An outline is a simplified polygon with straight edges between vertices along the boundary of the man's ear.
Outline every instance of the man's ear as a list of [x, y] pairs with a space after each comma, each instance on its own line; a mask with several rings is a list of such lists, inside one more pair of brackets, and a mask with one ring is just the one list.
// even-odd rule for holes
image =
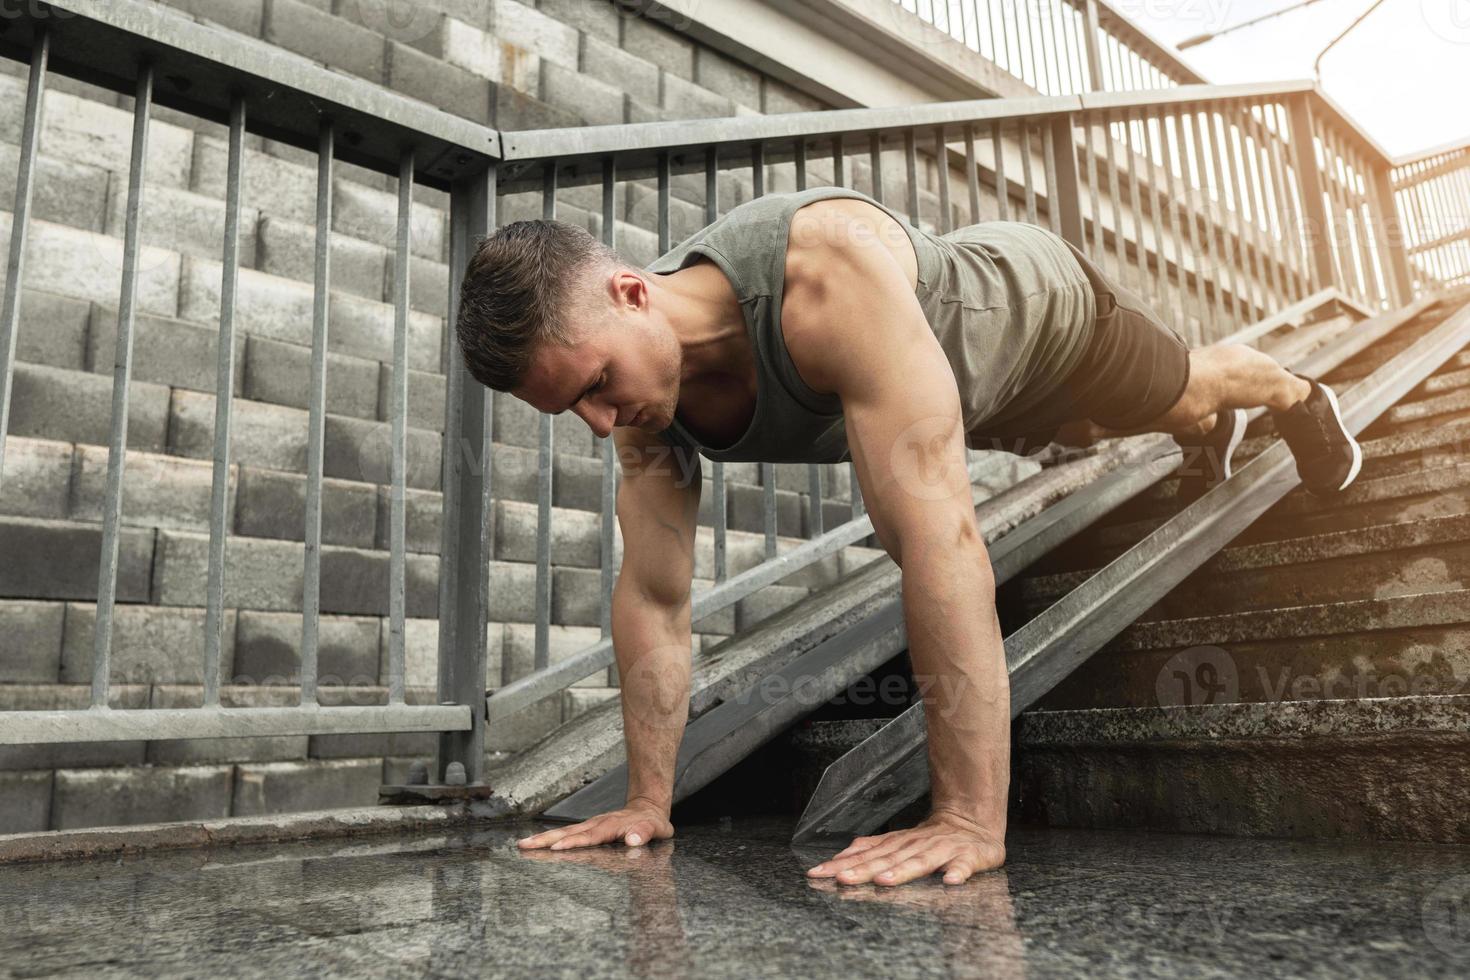
[[618, 268], [610, 277], [609, 286], [614, 304], [618, 309], [633, 312], [645, 312], [650, 300], [648, 282], [642, 275], [628, 268]]

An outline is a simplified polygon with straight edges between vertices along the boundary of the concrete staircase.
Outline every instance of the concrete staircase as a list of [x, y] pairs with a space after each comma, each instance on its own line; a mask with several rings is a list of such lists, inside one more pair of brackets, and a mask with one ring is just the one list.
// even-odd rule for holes
[[[1020, 718], [1014, 728], [1013, 820], [1057, 826], [1130, 827], [1252, 835], [1470, 841], [1470, 550], [1470, 472], [1461, 445], [1470, 428], [1470, 355], [1458, 354], [1361, 434], [1366, 463], [1357, 484], [1339, 499], [1321, 500], [1295, 489]], [[1188, 503], [1175, 477], [1160, 482], [1042, 559], [998, 591], [1003, 630], [1010, 634]], [[824, 768], [898, 712], [889, 706], [858, 712], [848, 705], [829, 704], [690, 804], [717, 811], [761, 783], [755, 770], [791, 772], [757, 793], [766, 807], [802, 807]], [[1326, 376], [1340, 393], [1470, 301], [1468, 293], [1432, 308]], [[1274, 440], [1269, 415], [1252, 423], [1238, 458], [1243, 463]], [[902, 675], [907, 667], [901, 657], [884, 670]], [[924, 799], [903, 817], [923, 812]]]

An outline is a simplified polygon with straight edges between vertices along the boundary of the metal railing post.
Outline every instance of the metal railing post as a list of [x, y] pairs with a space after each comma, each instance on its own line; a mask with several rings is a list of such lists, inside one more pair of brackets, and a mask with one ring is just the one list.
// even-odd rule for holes
[[489, 592], [491, 483], [493, 420], [490, 392], [470, 376], [453, 333], [458, 316], [460, 290], [468, 261], [479, 239], [495, 227], [497, 170], [494, 164], [484, 173], [458, 181], [451, 190], [448, 331], [446, 375], [447, 390], [443, 460], [443, 504], [439, 596], [438, 700], [471, 706], [471, 729], [439, 734], [436, 768], [437, 781], [443, 782], [446, 769], [451, 762], [463, 763], [468, 783], [475, 784], [482, 778], [485, 740], [486, 643]]
[[1103, 91], [1105, 87], [1099, 48], [1099, 40], [1101, 32], [1097, 0], [1086, 0], [1084, 40], [1088, 69], [1089, 86], [1091, 91]]
[[1413, 283], [1406, 245], [1406, 236], [1394, 195], [1389, 164], [1374, 164], [1371, 171], [1371, 198], [1373, 206], [1374, 234], [1377, 239], [1385, 279], [1391, 289], [1395, 305], [1405, 305], [1413, 297]]
[[1071, 113], [1054, 118], [1050, 123], [1051, 145], [1053, 149], [1055, 183], [1047, 189], [1050, 195], [1049, 211], [1056, 216], [1061, 236], [1083, 251], [1087, 252], [1081, 207], [1081, 196], [1076, 143], [1074, 137], [1074, 118]]
[[1302, 217], [1315, 280], [1314, 290], [1342, 284], [1337, 283], [1326, 209], [1324, 204], [1322, 178], [1318, 168], [1310, 109], [1306, 96], [1296, 96], [1287, 100], [1289, 120], [1289, 134], [1299, 195], [1303, 210]]

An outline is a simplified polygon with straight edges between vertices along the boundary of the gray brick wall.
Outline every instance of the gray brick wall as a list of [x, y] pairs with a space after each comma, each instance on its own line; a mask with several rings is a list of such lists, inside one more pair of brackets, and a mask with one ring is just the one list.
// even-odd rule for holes
[[[90, 677], [131, 119], [120, 96], [57, 78], [48, 103], [26, 274], [0, 520], [0, 711], [86, 706]], [[795, 90], [698, 44], [629, 3], [598, 0], [167, 0], [175, 7], [480, 122], [516, 129], [820, 108]], [[151, 132], [116, 613], [112, 701], [122, 707], [199, 704], [227, 135], [222, 127], [161, 109]], [[254, 136], [247, 138], [228, 560], [223, 699], [233, 705], [293, 704], [299, 657], [316, 174], [312, 155]], [[394, 180], [343, 164], [334, 188], [333, 299], [329, 337], [320, 666], [327, 698], [386, 698], [389, 385], [393, 320]], [[433, 750], [425, 736], [345, 736], [0, 748], [0, 832], [271, 812], [372, 802], [379, 781], [401, 779], [411, 758]], [[432, 702], [436, 675], [440, 431], [443, 423], [448, 261], [445, 195], [418, 189], [415, 196], [410, 332], [407, 646], [410, 701]], [[537, 419], [527, 405], [494, 395], [497, 447], [487, 688], [530, 671], [532, 661]], [[621, 557], [600, 553], [601, 449], [579, 419], [559, 420], [553, 532], [553, 659], [569, 656], [598, 638], [599, 567]], [[695, 652], [802, 597], [879, 552], [854, 547], [698, 625]], [[491, 734], [492, 762], [615, 694], [615, 673], [597, 674]], [[731, 573], [761, 560], [762, 543], [758, 468], [730, 464]], [[8, 240], [23, 97], [23, 66], [0, 62], [0, 240]], [[617, 235], [630, 262], [654, 258], [656, 202], [645, 184], [620, 187]], [[805, 533], [805, 468], [777, 470], [782, 549]], [[703, 181], [679, 179], [674, 187], [676, 231], [687, 234], [703, 222]], [[567, 188], [561, 216], [600, 232], [599, 191]], [[846, 467], [824, 467], [826, 521], [845, 519], [851, 498]], [[711, 489], [703, 491], [695, 586], [713, 584]], [[726, 207], [750, 197], [750, 175], [725, 174], [720, 181]], [[535, 194], [502, 201], [502, 217], [540, 213]], [[770, 188], [792, 183], [773, 167]]]

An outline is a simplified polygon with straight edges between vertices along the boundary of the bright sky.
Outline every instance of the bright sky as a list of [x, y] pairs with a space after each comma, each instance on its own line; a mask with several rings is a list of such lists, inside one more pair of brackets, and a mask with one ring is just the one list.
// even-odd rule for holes
[[[1391, 154], [1398, 155], [1470, 137], [1470, 0], [1383, 0], [1382, 4], [1324, 57], [1320, 82], [1331, 97]], [[1319, 0], [1314, 4], [1181, 52], [1184, 58], [1210, 81], [1218, 83], [1311, 78], [1314, 58], [1335, 36], [1372, 5], [1373, 0]], [[1172, 43], [1294, 5], [1297, 0], [1114, 0], [1115, 5], [1159, 40]]]

